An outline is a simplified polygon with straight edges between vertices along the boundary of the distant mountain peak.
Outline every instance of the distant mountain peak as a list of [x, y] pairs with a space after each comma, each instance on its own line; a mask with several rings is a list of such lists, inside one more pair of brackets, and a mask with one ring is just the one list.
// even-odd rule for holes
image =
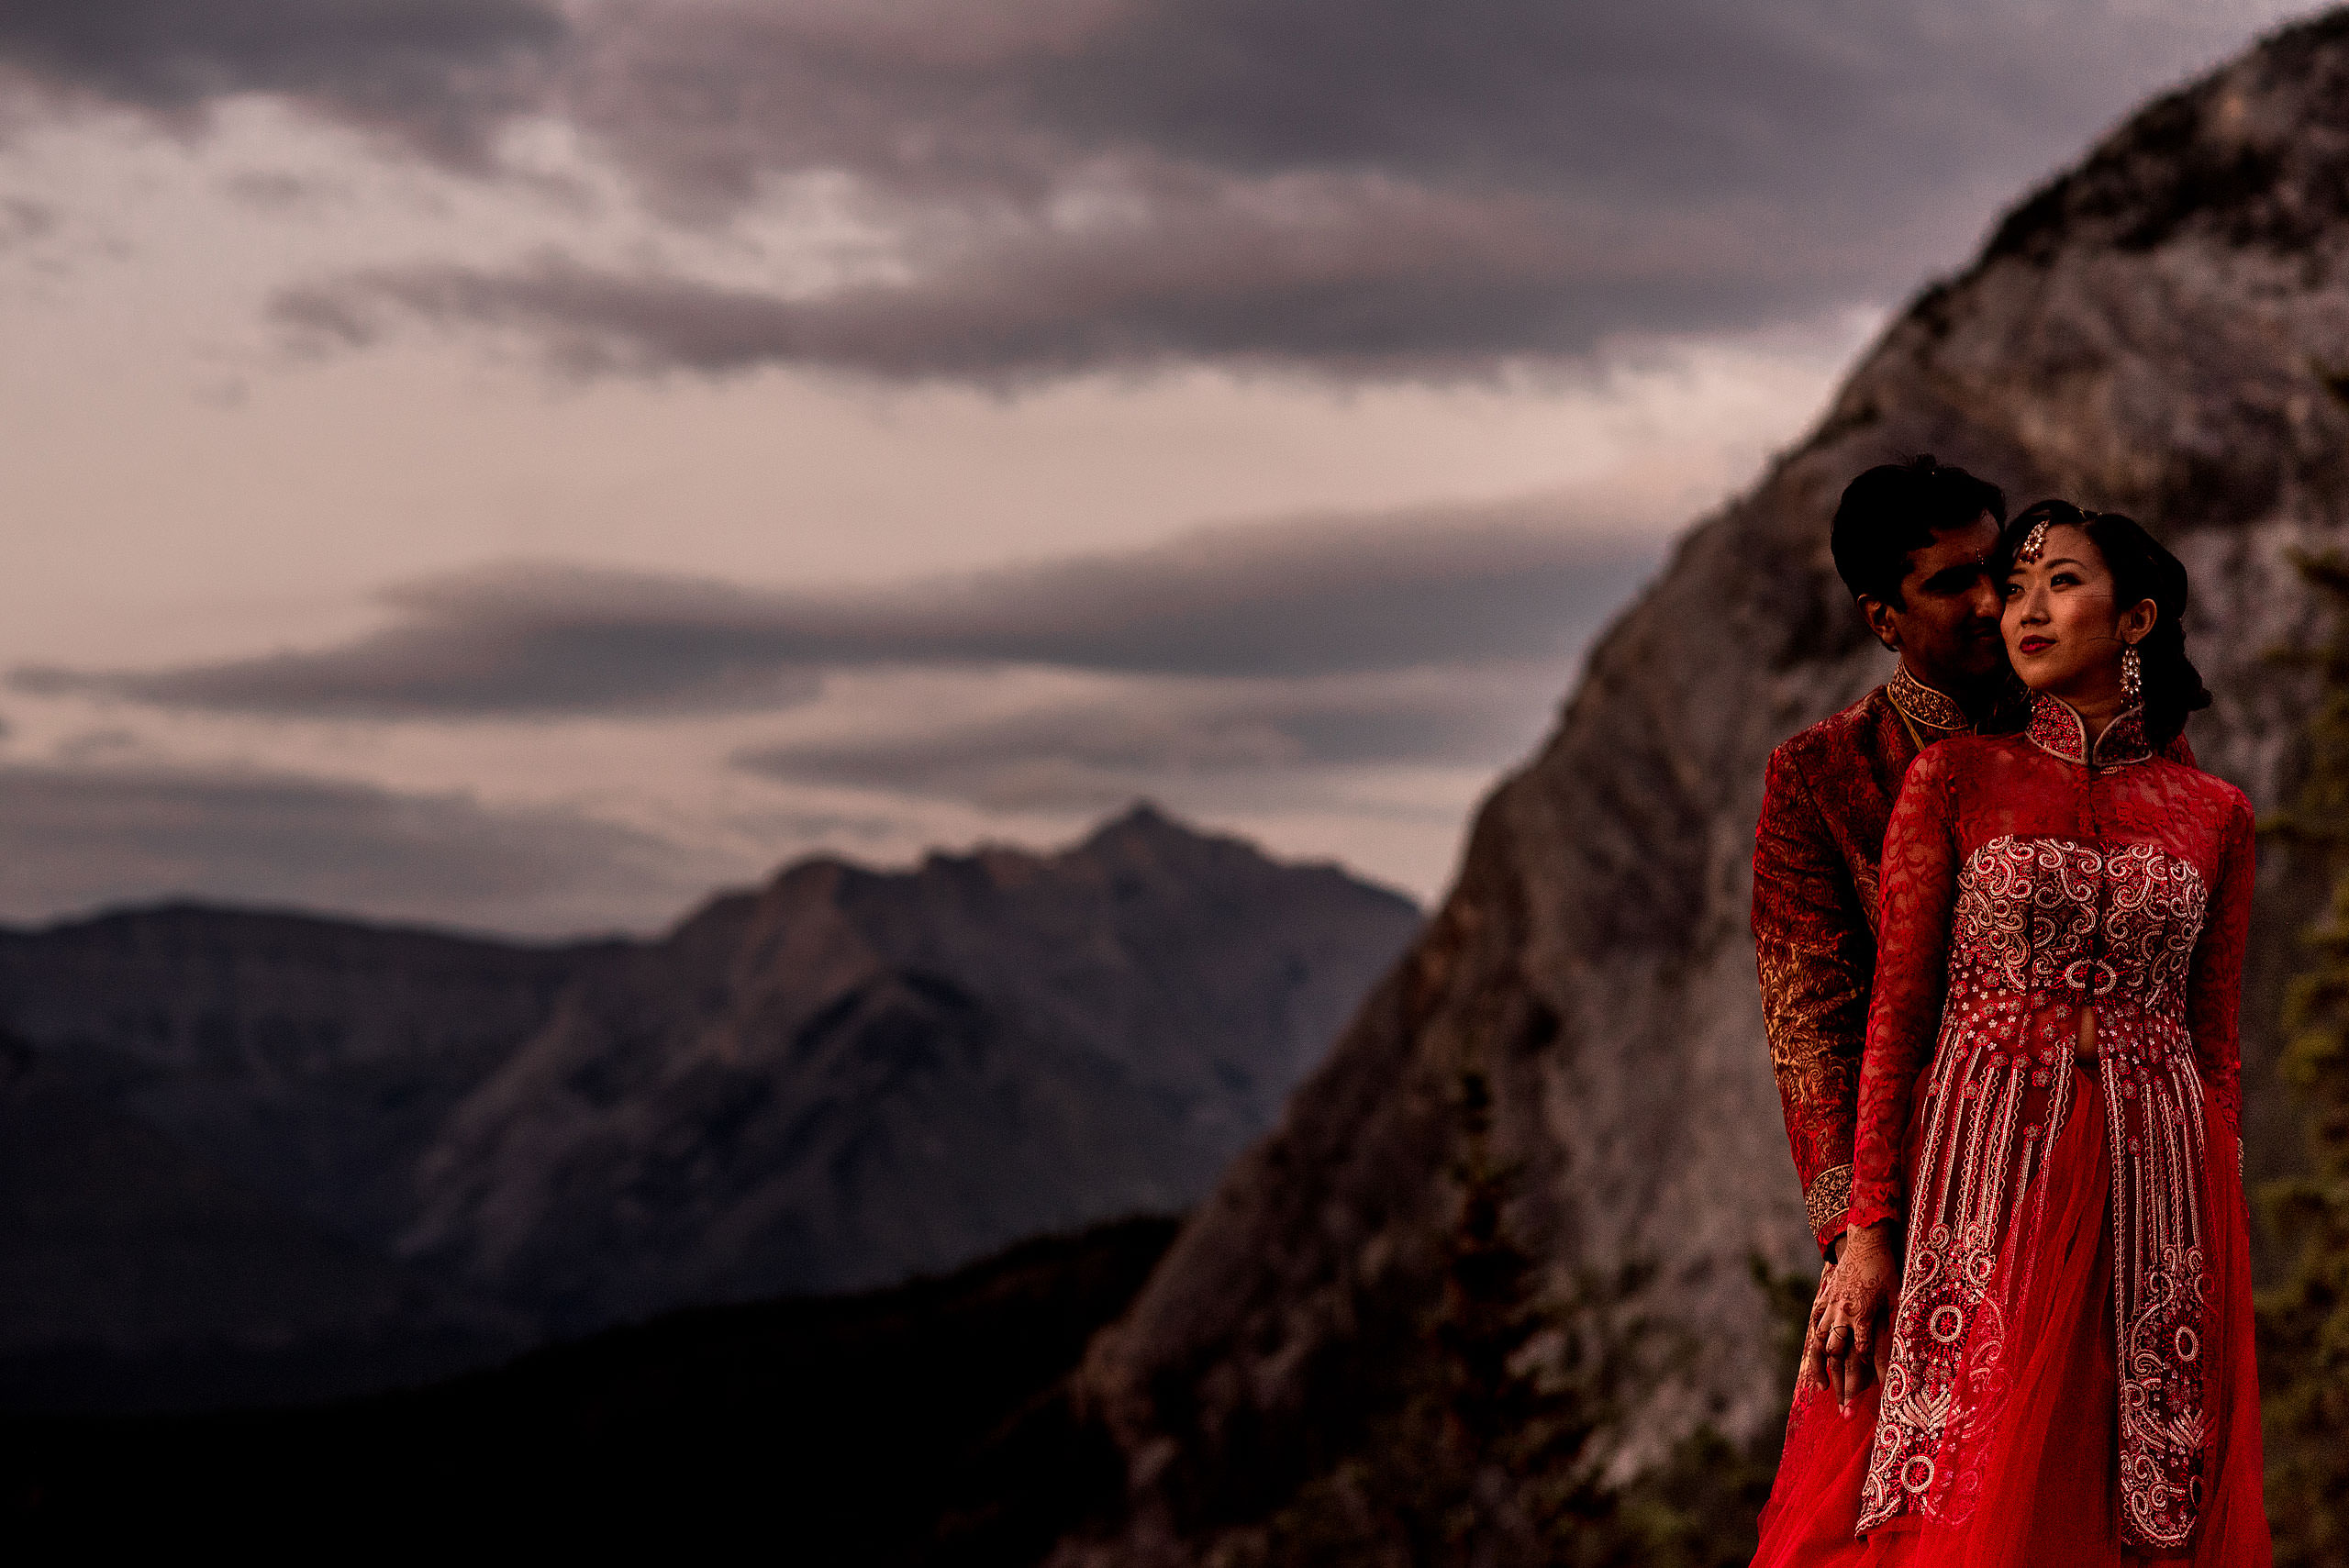
[[1230, 846], [1267, 861], [1273, 860], [1259, 845], [1237, 836], [1207, 831], [1171, 815], [1152, 800], [1139, 797], [1119, 815], [1104, 821], [1066, 853], [1073, 856], [1097, 856], [1103, 852], [1156, 851], [1173, 848], [1189, 849], [1211, 845]]
[[1197, 832], [1168, 813], [1154, 801], [1146, 797], [1137, 797], [1122, 813], [1103, 822], [1091, 837], [1098, 838], [1119, 832], [1173, 832], [1193, 837], [1201, 836]]

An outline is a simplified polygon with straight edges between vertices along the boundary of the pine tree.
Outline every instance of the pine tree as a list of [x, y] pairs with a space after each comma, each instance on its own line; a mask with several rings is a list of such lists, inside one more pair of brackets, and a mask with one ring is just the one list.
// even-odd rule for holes
[[1397, 1404], [1371, 1425], [1351, 1456], [1307, 1485], [1268, 1525], [1252, 1561], [1288, 1568], [1562, 1568], [1624, 1562], [1615, 1496], [1604, 1484], [1604, 1464], [1619, 1414], [1618, 1395], [1638, 1329], [1616, 1323], [1607, 1309], [1639, 1281], [1585, 1282], [1564, 1301], [1548, 1288], [1548, 1269], [1517, 1239], [1508, 1215], [1521, 1173], [1494, 1154], [1489, 1087], [1474, 1068], [1459, 1076], [1460, 1156], [1451, 1171], [1458, 1208], [1446, 1240], [1440, 1296], [1420, 1331]]
[[[1522, 1240], [1510, 1218], [1524, 1185], [1521, 1167], [1500, 1157], [1493, 1134], [1490, 1088], [1473, 1064], [1457, 1078], [1458, 1154], [1448, 1173], [1455, 1208], [1441, 1260], [1441, 1287], [1431, 1308], [1397, 1351], [1399, 1377], [1392, 1397], [1333, 1464], [1304, 1485], [1262, 1529], [1233, 1538], [1213, 1568], [1742, 1568], [1755, 1549], [1754, 1522], [1776, 1467], [1777, 1430], [1736, 1443], [1705, 1424], [1625, 1485], [1609, 1485], [1627, 1412], [1683, 1347], [1632, 1311], [1653, 1271], [1636, 1263], [1563, 1283]], [[1753, 1276], [1781, 1329], [1772, 1353], [1790, 1378], [1815, 1279], [1776, 1273], [1756, 1258]]]
[[1461, 1216], [1449, 1249], [1444, 1296], [1433, 1332], [1442, 1371], [1436, 1399], [1450, 1470], [1471, 1478], [1469, 1506], [1457, 1511], [1450, 1535], [1450, 1561], [1568, 1562], [1589, 1559], [1589, 1546], [1609, 1534], [1616, 1500], [1603, 1482], [1603, 1463], [1635, 1331], [1610, 1322], [1607, 1307], [1635, 1293], [1639, 1278], [1583, 1283], [1570, 1303], [1545, 1299], [1542, 1269], [1509, 1229], [1505, 1210], [1520, 1173], [1496, 1160], [1491, 1144], [1489, 1090], [1473, 1070], [1461, 1077], [1464, 1155], [1453, 1174], [1462, 1190]]

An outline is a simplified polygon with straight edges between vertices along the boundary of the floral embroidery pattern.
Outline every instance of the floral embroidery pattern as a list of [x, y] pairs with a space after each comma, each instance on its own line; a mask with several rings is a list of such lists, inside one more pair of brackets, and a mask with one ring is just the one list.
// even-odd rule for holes
[[[2250, 894], [2252, 821], [2240, 792], [2166, 759], [2148, 761], [2141, 727], [2088, 744], [2076, 716], [2043, 698], [2027, 738], [1954, 740], [1932, 750], [1912, 770], [1887, 834], [1879, 960], [1861, 1090], [1850, 1220], [1859, 1225], [1907, 1210], [1908, 1258], [1859, 1524], [1863, 1533], [1909, 1511], [1954, 1522], [1967, 1518], [1981, 1486], [1978, 1465], [2008, 1392], [2008, 1323], [2030, 1287], [2045, 1195], [2040, 1175], [2075, 1104], [2076, 1062], [2099, 1073], [2111, 1172], [2121, 1536], [2129, 1546], [2168, 1551], [2189, 1541], [2199, 1516], [2210, 1431], [2200, 1347], [2210, 1339], [2204, 1102], [2235, 1123], [2235, 1018]], [[1920, 1134], [1913, 1169], [1903, 1169], [1902, 1140], [1916, 1102]], [[2082, 1010], [2095, 1008], [2094, 1060], [2079, 1057]]]
[[2115, 717], [2092, 746], [2087, 736], [2085, 725], [2076, 711], [2061, 702], [2051, 698], [2035, 702], [2026, 735], [2032, 743], [2066, 761], [2099, 768], [2118, 766], [2148, 759], [2152, 753], [2144, 728], [2143, 707], [2133, 707]]
[[2035, 1173], [2068, 1118], [2077, 1006], [2097, 1005], [2099, 1052], [2115, 1159], [2118, 1343], [2132, 1347], [2122, 1376], [2122, 1477], [2137, 1538], [2152, 1546], [2181, 1543], [2191, 1524], [2201, 1440], [2199, 1369], [2158, 1349], [2200, 1342], [2200, 1243], [2192, 1176], [2199, 1168], [2200, 1092], [2189, 1045], [2176, 1039], [2188, 972], [2209, 900], [2199, 872], [2147, 843], [2099, 849], [2072, 840], [1998, 836], [1976, 848], [1958, 874], [1942, 1037], [1928, 1097], [1943, 1111], [1930, 1120], [1911, 1215], [1909, 1257], [1874, 1455], [1863, 1494], [1862, 1527], [1874, 1528], [1914, 1503], [1953, 1520], [1968, 1511], [1979, 1477], [1950, 1459], [1994, 1418], [2004, 1391], [2005, 1322], [2023, 1274], [1998, 1265], [2007, 1238], [2036, 1234]]
[[1840, 1234], [1849, 1205], [1853, 1166], [1846, 1163], [1820, 1171], [1810, 1182], [1805, 1194], [1808, 1217], [1815, 1233], [1829, 1235]]

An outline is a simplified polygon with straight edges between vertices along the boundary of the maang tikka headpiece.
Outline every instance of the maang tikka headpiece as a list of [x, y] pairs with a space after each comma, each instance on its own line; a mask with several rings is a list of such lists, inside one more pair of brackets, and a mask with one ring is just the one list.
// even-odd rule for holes
[[2021, 563], [2029, 564], [2037, 562], [2043, 554], [2049, 520], [2043, 517], [2027, 534], [2017, 554], [2016, 560]]

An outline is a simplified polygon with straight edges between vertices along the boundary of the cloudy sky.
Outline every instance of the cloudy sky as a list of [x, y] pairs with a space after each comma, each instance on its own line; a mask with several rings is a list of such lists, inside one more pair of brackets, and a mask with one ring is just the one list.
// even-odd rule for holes
[[1475, 795], [1539, 738], [1590, 638], [1659, 562], [1672, 535], [1803, 431], [1842, 367], [1909, 293], [1961, 262], [2002, 207], [2130, 109], [2306, 6], [2200, 0], [1661, 0], [1633, 6], [1495, 0], [14, 0], [0, 10], [0, 423], [9, 544], [0, 587], [0, 919], [185, 894], [540, 934], [662, 926], [703, 892], [821, 849], [883, 864], [986, 839], [1053, 844], [1139, 795], [1293, 856], [1330, 857], [1425, 896], [1441, 889]]

